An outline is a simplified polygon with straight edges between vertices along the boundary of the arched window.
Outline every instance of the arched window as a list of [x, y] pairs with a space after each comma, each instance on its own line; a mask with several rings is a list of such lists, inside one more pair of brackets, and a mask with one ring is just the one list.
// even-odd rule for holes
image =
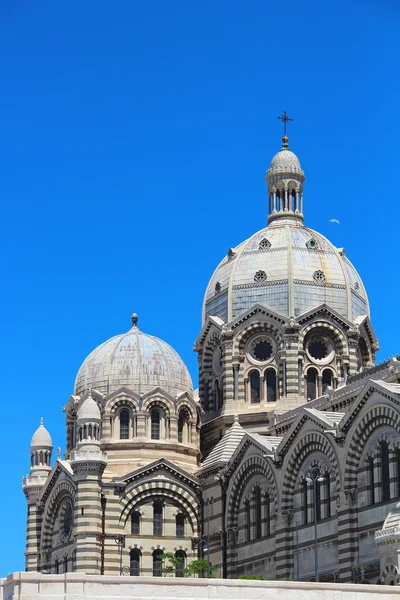
[[308, 523], [308, 484], [305, 478], [302, 483], [302, 494], [303, 514], [303, 523], [306, 524]]
[[316, 504], [314, 507], [314, 521], [316, 515], [316, 520], [317, 522], [321, 521], [321, 482], [317, 480], [315, 483], [316, 489]]
[[277, 398], [277, 386], [276, 373], [274, 369], [268, 369], [266, 373], [267, 400], [269, 402], [275, 402]]
[[262, 537], [262, 509], [261, 490], [257, 487], [254, 492], [255, 512], [255, 538], [258, 539]]
[[163, 553], [162, 549], [158, 549], [153, 551], [153, 576], [156, 577], [161, 577], [162, 575], [162, 561], [161, 557]]
[[375, 502], [375, 487], [374, 466], [374, 462], [372, 457], [369, 457], [368, 462], [369, 485], [370, 489], [370, 503], [372, 506]]
[[163, 506], [161, 501], [155, 501], [153, 505], [153, 536], [163, 536]]
[[250, 384], [250, 395], [251, 403], [260, 403], [260, 375], [258, 371], [252, 371], [249, 378]]
[[313, 368], [310, 368], [307, 372], [307, 387], [306, 385], [307, 391], [307, 401], [314, 400], [317, 396], [317, 370]]
[[382, 501], [386, 502], [390, 500], [390, 487], [389, 464], [389, 449], [387, 441], [382, 441], [380, 444], [381, 474], [382, 488]]
[[178, 426], [178, 443], [188, 443], [190, 442], [188, 433], [189, 429], [188, 421], [189, 421], [188, 415], [186, 409], [182, 409], [179, 413]]
[[326, 499], [326, 518], [330, 518], [331, 516], [331, 491], [330, 474], [329, 472], [325, 472], [325, 479]]
[[130, 575], [133, 576], [140, 576], [140, 572], [141, 554], [140, 550], [136, 549], [132, 549], [130, 552]]
[[181, 513], [177, 515], [176, 516], [176, 537], [179, 538], [183, 538], [185, 534], [185, 519], [184, 515]]
[[221, 407], [221, 400], [219, 382], [216, 380], [214, 384], [214, 407], [216, 414], [219, 414]]
[[126, 409], [120, 410], [119, 419], [120, 435], [120, 439], [129, 439], [129, 411]]
[[34, 464], [34, 454], [32, 454], [31, 457], [31, 465], [33, 468]]
[[131, 520], [131, 534], [134, 535], [140, 535], [140, 512], [136, 511], [132, 513]]
[[333, 386], [333, 374], [331, 370], [329, 369], [325, 369], [322, 374], [322, 393], [326, 393], [325, 392], [328, 386]]
[[246, 500], [245, 505], [245, 517], [246, 537], [246, 542], [249, 542], [251, 539], [251, 511], [250, 504], [249, 500]]
[[279, 212], [281, 210], [280, 197], [280, 190], [277, 190], [276, 193], [276, 210]]
[[268, 537], [271, 533], [271, 524], [270, 503], [270, 498], [268, 492], [265, 496], [265, 512], [266, 534]]
[[175, 554], [175, 558], [179, 560], [176, 564], [175, 571], [175, 576], [178, 577], [182, 577], [184, 576], [184, 572], [186, 559], [186, 553], [182, 550], [178, 550]]
[[158, 409], [154, 408], [151, 411], [151, 416], [150, 414], [151, 422], [151, 439], [159, 440], [160, 438], [160, 412]]

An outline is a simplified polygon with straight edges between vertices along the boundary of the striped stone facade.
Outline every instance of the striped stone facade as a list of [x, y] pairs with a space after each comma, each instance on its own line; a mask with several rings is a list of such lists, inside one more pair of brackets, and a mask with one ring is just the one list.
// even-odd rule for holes
[[[199, 472], [204, 502], [213, 501], [214, 511], [210, 520], [211, 560], [218, 568], [219, 577], [226, 569], [229, 578], [245, 574], [257, 574], [269, 579], [290, 579], [313, 580], [315, 576], [315, 551], [314, 520], [316, 515], [320, 580], [357, 583], [382, 581], [388, 558], [383, 563], [373, 536], [400, 501], [400, 360], [393, 359], [377, 367], [370, 368], [348, 380], [348, 384], [332, 390], [315, 400], [275, 418], [275, 424], [269, 427], [266, 436], [253, 431], [247, 422], [244, 427], [236, 420], [219, 443], [213, 448]], [[318, 466], [323, 479], [318, 484], [317, 506], [314, 503], [313, 485], [307, 481], [309, 469]], [[396, 557], [400, 555], [400, 536], [396, 548], [389, 557], [394, 569], [400, 568]], [[227, 481], [225, 507], [223, 511], [221, 480]]]

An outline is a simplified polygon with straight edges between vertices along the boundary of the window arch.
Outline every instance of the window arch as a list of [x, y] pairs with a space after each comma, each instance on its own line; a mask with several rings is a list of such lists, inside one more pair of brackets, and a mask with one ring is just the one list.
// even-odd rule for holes
[[141, 556], [141, 554], [140, 550], [136, 549], [132, 549], [130, 552], [130, 575], [133, 576], [140, 576]]
[[185, 534], [185, 518], [183, 514], [179, 513], [176, 517], [176, 537], [179, 538], [183, 538]]
[[184, 576], [184, 572], [186, 560], [186, 553], [182, 550], [178, 550], [175, 554], [175, 558], [179, 560], [176, 564], [175, 571], [175, 576], [178, 577], [182, 577]]
[[131, 519], [131, 534], [134, 535], [140, 535], [140, 525], [141, 517], [139, 512], [135, 510], [132, 514]]
[[250, 387], [250, 401], [252, 404], [255, 403], [260, 403], [260, 374], [258, 371], [254, 370], [250, 373], [249, 379]]
[[119, 434], [120, 439], [129, 439], [129, 435], [130, 419], [129, 410], [125, 408], [120, 411], [119, 416]]
[[158, 440], [160, 439], [160, 425], [161, 419], [160, 410], [157, 408], [152, 408], [150, 412], [151, 430], [151, 439]]
[[254, 491], [255, 515], [255, 539], [258, 539], [262, 537], [262, 504], [261, 491], [258, 486]]
[[153, 536], [163, 536], [163, 505], [161, 501], [155, 501], [153, 505]]
[[160, 549], [155, 549], [152, 554], [153, 558], [153, 576], [156, 577], [161, 577], [162, 575], [162, 561], [161, 557], [163, 553], [164, 552]]
[[323, 373], [322, 374], [322, 393], [326, 393], [325, 392], [328, 386], [333, 387], [333, 374], [331, 370], [332, 369], [324, 369]]
[[317, 396], [317, 391], [318, 373], [315, 368], [309, 368], [307, 372], [306, 379], [306, 385], [307, 401], [314, 400]]
[[390, 500], [390, 486], [389, 463], [389, 447], [387, 441], [380, 441], [380, 453], [381, 471], [382, 493], [382, 501], [386, 502]]
[[267, 397], [267, 402], [275, 402], [277, 399], [277, 382], [276, 371], [273, 369], [267, 369], [265, 377], [266, 381]]

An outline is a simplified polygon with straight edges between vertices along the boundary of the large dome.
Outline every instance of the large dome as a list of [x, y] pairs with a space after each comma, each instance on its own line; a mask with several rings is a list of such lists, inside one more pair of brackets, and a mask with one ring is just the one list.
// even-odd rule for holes
[[219, 265], [213, 275], [206, 291], [203, 309], [203, 320], [209, 315], [218, 316], [226, 322], [236, 318], [257, 303], [264, 305], [287, 317], [300, 315], [324, 302], [352, 322], [360, 315], [369, 315], [369, 306], [366, 292], [360, 277], [342, 249], [338, 249], [320, 234], [304, 226], [300, 220], [285, 218], [282, 214], [282, 218], [274, 221], [266, 228], [256, 233], [237, 247], [232, 249]]
[[115, 336], [97, 347], [86, 359], [79, 370], [75, 383], [75, 394], [79, 395], [89, 389], [96, 389], [107, 396], [124, 386], [139, 394], [144, 394], [159, 387], [173, 396], [186, 392], [192, 393], [192, 382], [186, 366], [175, 350], [165, 342], [153, 336], [142, 333], [136, 326], [137, 316], [133, 315], [133, 327], [127, 333]]

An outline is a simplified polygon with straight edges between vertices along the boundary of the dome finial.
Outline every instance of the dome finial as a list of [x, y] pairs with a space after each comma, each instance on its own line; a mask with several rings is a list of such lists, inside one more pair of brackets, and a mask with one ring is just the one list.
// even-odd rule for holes
[[138, 319], [138, 315], [135, 313], [133, 313], [131, 319], [132, 319], [132, 323], [133, 327], [136, 327], [137, 325]]
[[40, 419], [40, 426], [44, 426], [44, 420], [42, 416]]
[[282, 120], [282, 121], [284, 125], [284, 135], [282, 139], [282, 148], [288, 149], [288, 138], [286, 134], [286, 128], [287, 122], [292, 121], [292, 120], [293, 119], [288, 117], [286, 112], [285, 110], [282, 116], [278, 116], [278, 119]]

